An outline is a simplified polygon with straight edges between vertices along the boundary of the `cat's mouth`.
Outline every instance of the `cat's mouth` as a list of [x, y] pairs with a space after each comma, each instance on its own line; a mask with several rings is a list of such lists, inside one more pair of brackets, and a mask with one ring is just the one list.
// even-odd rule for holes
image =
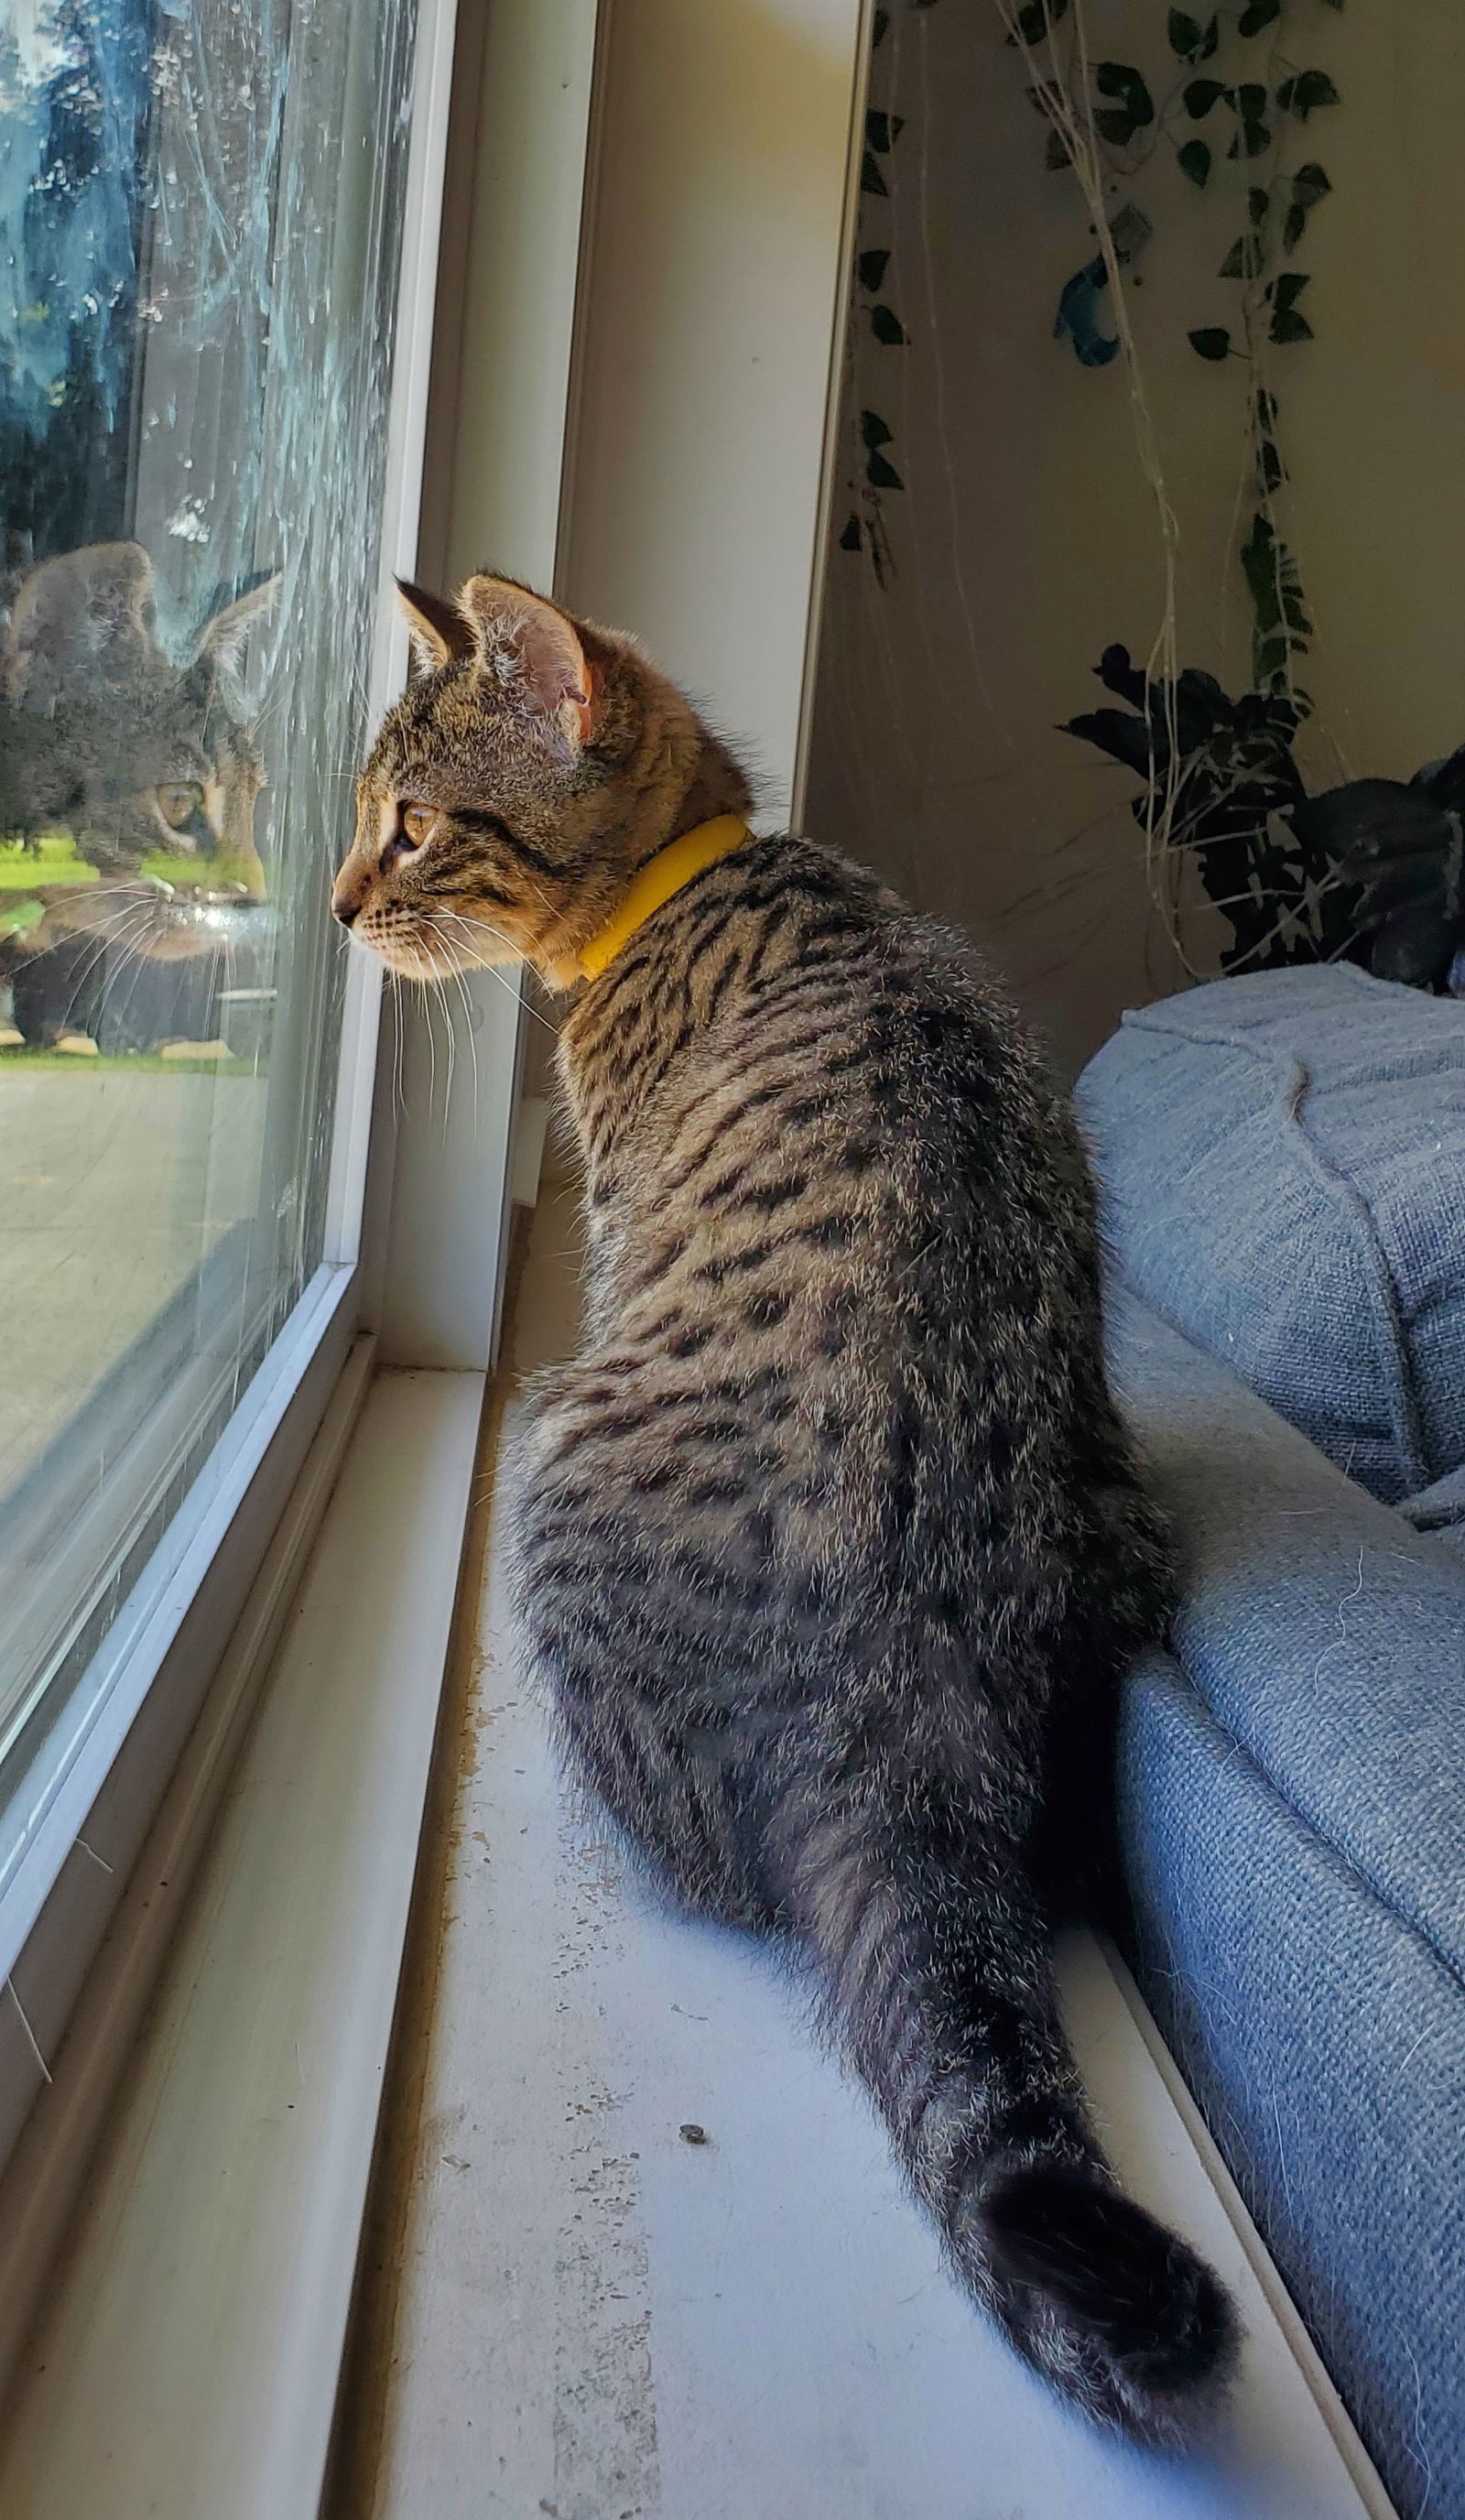
[[522, 946], [483, 919], [445, 909], [410, 911], [388, 904], [367, 912], [355, 925], [353, 934], [398, 976], [428, 984], [474, 969], [513, 964], [524, 958]]

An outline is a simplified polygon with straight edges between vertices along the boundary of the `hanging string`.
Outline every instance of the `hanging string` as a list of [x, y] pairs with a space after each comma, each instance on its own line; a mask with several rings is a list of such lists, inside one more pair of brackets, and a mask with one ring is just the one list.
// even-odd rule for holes
[[[1144, 665], [1149, 772], [1144, 820], [1146, 875], [1151, 897], [1165, 922], [1170, 944], [1194, 977], [1179, 936], [1178, 854], [1171, 840], [1184, 780], [1179, 751], [1176, 690], [1178, 676], [1177, 591], [1180, 531], [1165, 479], [1153, 417], [1136, 349], [1120, 256], [1115, 244], [1105, 192], [1104, 166], [1093, 117], [1086, 0], [1070, 0], [1071, 62], [1063, 62], [1048, 0], [1040, 0], [1044, 22], [1043, 64], [1019, 25], [1017, 0], [993, 0], [999, 19], [1034, 71], [1036, 100], [1058, 136], [1080, 185], [1103, 259], [1126, 376], [1139, 465], [1154, 504], [1163, 555], [1163, 615]], [[1160, 772], [1151, 691], [1161, 693], [1165, 736], [1163, 777]]]

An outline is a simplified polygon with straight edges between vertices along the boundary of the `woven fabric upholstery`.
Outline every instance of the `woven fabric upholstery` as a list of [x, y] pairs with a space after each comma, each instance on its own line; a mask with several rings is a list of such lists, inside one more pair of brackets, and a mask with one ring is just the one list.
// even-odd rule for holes
[[1120, 1762], [1121, 1832], [1134, 1913], [1132, 1954], [1144, 1991], [1404, 2520], [1465, 2512], [1465, 1560], [1445, 1531], [1416, 1531], [1351, 1482], [1221, 1366], [1125, 1291], [1109, 1307], [1111, 1372], [1181, 1538], [1184, 1583], [1172, 1656], [1154, 1656], [1127, 1686]]
[[1214, 983], [1131, 1015], [1080, 1080], [1079, 1108], [1100, 1163], [1107, 1238], [1124, 1276], [1376, 1496], [1395, 1504], [1465, 1462], [1465, 1003], [1431, 998], [1343, 966], [1277, 972]]

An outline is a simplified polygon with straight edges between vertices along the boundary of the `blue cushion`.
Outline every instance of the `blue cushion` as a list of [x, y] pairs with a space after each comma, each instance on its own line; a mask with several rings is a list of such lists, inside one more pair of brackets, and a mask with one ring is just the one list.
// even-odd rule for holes
[[1183, 1541], [1182, 1598], [1175, 1629], [1176, 1649], [1190, 1681], [1225, 1730], [1293, 1811], [1431, 1945], [1445, 1965], [1465, 1980], [1465, 1571], [1460, 1560], [1359, 1491], [1228, 1372], [1126, 1291], [1115, 1292], [1109, 1306], [1110, 1362], [1116, 1388]]
[[1080, 1080], [1079, 1108], [1100, 1163], [1106, 1234], [1126, 1277], [1374, 1494], [1393, 1504], [1465, 1462], [1465, 1003], [1426, 996], [1339, 965], [1216, 982], [1130, 1015]]
[[1465, 2286], [1465, 1994], [1436, 1954], [1288, 1809], [1172, 1662], [1157, 1656], [1128, 1688], [1121, 1740], [1120, 1803], [1135, 1919], [1131, 1954], [1146, 1997], [1403, 2520], [1440, 2520], [1465, 2512], [1465, 2360], [1459, 2348]]
[[1458, 2350], [1465, 2279], [1465, 1557], [1364, 1494], [1221, 1366], [1121, 1288], [1108, 1303], [1110, 1371], [1183, 1546], [1183, 1590], [1171, 1657], [1153, 1656], [1127, 1688], [1120, 1771], [1121, 1832], [1136, 1919], [1134, 1953], [1146, 1995], [1403, 2515], [1465, 2513], [1465, 2361]]

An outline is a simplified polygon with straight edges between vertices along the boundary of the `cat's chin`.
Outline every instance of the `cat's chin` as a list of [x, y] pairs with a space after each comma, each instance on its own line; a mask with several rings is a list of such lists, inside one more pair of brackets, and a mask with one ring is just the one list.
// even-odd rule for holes
[[439, 939], [377, 939], [367, 935], [357, 940], [379, 959], [394, 975], [423, 985], [482, 968], [508, 967], [523, 959], [517, 950], [503, 940], [486, 936], [483, 947], [448, 944]]

